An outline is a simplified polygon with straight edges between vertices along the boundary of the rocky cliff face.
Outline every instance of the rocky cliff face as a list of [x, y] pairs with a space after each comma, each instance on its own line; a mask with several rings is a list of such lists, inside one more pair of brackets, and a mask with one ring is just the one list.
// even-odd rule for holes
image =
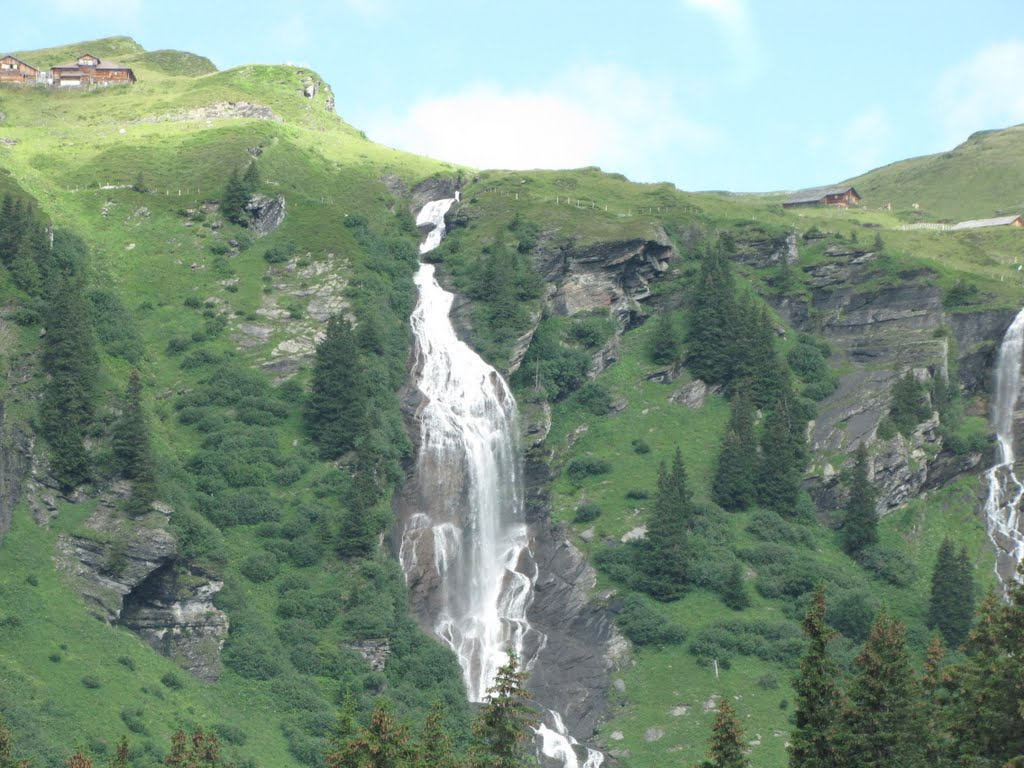
[[66, 573], [92, 613], [105, 622], [122, 625], [136, 632], [155, 649], [201, 679], [216, 680], [221, 672], [220, 651], [227, 637], [228, 616], [213, 606], [212, 599], [222, 586], [221, 582], [179, 560], [176, 542], [166, 525], [172, 510], [158, 503], [146, 517], [128, 520], [116, 511], [117, 502], [128, 493], [127, 487], [120, 485], [101, 497], [95, 511], [76, 535], [62, 534], [58, 539], [57, 567]]
[[[843, 373], [838, 390], [821, 402], [809, 436], [816, 460], [809, 485], [818, 507], [827, 512], [841, 507], [842, 495], [838, 480], [839, 465], [862, 442], [875, 445], [871, 459], [873, 480], [879, 491], [879, 509], [882, 513], [907, 501], [924, 489], [938, 487], [960, 474], [986, 465], [980, 452], [958, 457], [945, 449], [939, 431], [938, 415], [920, 425], [913, 435], [878, 441], [877, 430], [890, 405], [892, 383], [909, 368], [923, 382], [955, 370], [965, 394], [986, 394], [990, 388], [988, 376], [1001, 336], [1014, 312], [996, 311], [951, 314], [943, 308], [934, 273], [924, 269], [891, 274], [881, 254], [854, 247], [833, 246], [826, 250], [826, 261], [803, 268], [811, 291], [809, 297], [768, 297], [784, 320], [798, 330], [816, 333], [828, 340], [833, 349], [833, 366], [842, 365]], [[763, 260], [778, 252], [777, 244], [771, 244]]]

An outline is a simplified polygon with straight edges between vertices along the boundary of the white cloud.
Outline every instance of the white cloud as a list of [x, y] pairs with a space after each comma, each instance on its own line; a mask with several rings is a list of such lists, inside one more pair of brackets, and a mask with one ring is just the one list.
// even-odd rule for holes
[[977, 130], [1000, 128], [1024, 121], [1024, 92], [1020, 88], [1020, 75], [1024, 68], [1024, 42], [1013, 40], [989, 46], [942, 75], [936, 87], [935, 101], [945, 133], [947, 143], [958, 143]]
[[648, 81], [613, 67], [572, 70], [540, 88], [512, 90], [488, 83], [469, 85], [453, 95], [420, 101], [398, 117], [376, 116], [364, 126], [372, 140], [428, 156], [480, 168], [560, 168], [598, 165], [606, 170], [623, 173], [636, 180], [659, 181], [667, 177], [668, 158], [711, 146], [716, 138], [711, 130], [687, 118], [672, 104], [671, 89], [666, 83]]
[[720, 28], [736, 61], [735, 77], [742, 82], [746, 82], [754, 78], [761, 69], [762, 53], [748, 7], [745, 0], [682, 0], [684, 7], [694, 11], [705, 13], [711, 17]]

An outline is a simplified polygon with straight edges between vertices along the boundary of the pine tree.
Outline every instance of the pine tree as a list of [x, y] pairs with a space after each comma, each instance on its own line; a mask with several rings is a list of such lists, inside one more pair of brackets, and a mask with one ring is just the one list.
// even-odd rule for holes
[[691, 314], [688, 337], [689, 353], [687, 363], [694, 375], [709, 383], [726, 383], [733, 368], [735, 301], [735, 291], [734, 282], [725, 248], [720, 246], [709, 251], [703, 257]]
[[973, 620], [974, 598], [974, 587], [970, 561], [965, 547], [956, 554], [952, 540], [947, 537], [941, 542], [932, 576], [928, 618], [928, 627], [939, 630], [948, 646], [957, 647], [966, 640]]
[[783, 390], [784, 372], [774, 346], [774, 325], [765, 305], [749, 292], [745, 292], [735, 306], [730, 345], [731, 366], [729, 372], [729, 390], [734, 393], [739, 388], [746, 389], [755, 406], [761, 408], [768, 407], [777, 400]]
[[381, 701], [373, 710], [369, 725], [359, 729], [358, 733], [339, 750], [328, 753], [325, 758], [329, 768], [409, 768], [414, 756], [407, 726], [397, 723], [388, 703]]
[[198, 728], [188, 734], [180, 727], [172, 736], [171, 750], [164, 761], [164, 765], [174, 768], [228, 768], [228, 764], [224, 762], [221, 755], [219, 739], [214, 733]]
[[248, 198], [257, 193], [261, 183], [259, 169], [254, 159], [248, 165], [242, 179], [242, 185], [247, 197]]
[[664, 365], [670, 365], [679, 361], [680, 345], [677, 331], [672, 314], [669, 310], [663, 310], [655, 317], [654, 328], [650, 341], [649, 353], [652, 360], [657, 363]]
[[662, 463], [659, 469], [657, 493], [638, 565], [642, 577], [641, 582], [644, 589], [656, 599], [667, 602], [678, 599], [685, 594], [693, 552], [690, 537], [693, 518], [692, 494], [689, 488], [681, 453], [677, 446], [670, 471]]
[[305, 411], [306, 424], [324, 459], [329, 460], [336, 459], [355, 447], [358, 438], [366, 428], [369, 395], [359, 358], [356, 337], [348, 321], [339, 315], [335, 315], [328, 322], [324, 338], [317, 347], [312, 377], [311, 392], [307, 400]]
[[847, 476], [848, 496], [846, 504], [846, 514], [842, 530], [842, 542], [844, 550], [853, 557], [878, 542], [878, 522], [875, 504], [876, 492], [868, 476], [868, 456], [865, 443], [861, 443], [856, 451], [854, 464]]
[[950, 718], [951, 728], [961, 763], [972, 766], [1002, 766], [1015, 760], [1024, 761], [1024, 664], [1020, 663], [1024, 655], [1024, 563], [1018, 570], [1020, 580], [1009, 585], [1009, 603], [1004, 603], [991, 592], [980, 607], [978, 618], [964, 646], [965, 660], [950, 671], [953, 698]]
[[833, 732], [840, 712], [841, 694], [838, 688], [839, 670], [828, 651], [828, 643], [838, 634], [826, 624], [825, 588], [820, 584], [814, 591], [811, 604], [803, 620], [803, 630], [808, 639], [808, 646], [800, 662], [800, 672], [792, 683], [796, 694], [795, 727], [790, 737], [790, 768], [837, 768], [838, 764], [833, 743]]
[[108, 768], [129, 768], [129, 754], [130, 754], [128, 741], [126, 737], [122, 736], [118, 742], [114, 756]]
[[740, 562], [734, 560], [729, 568], [728, 573], [721, 587], [720, 592], [724, 603], [734, 610], [742, 610], [750, 606], [751, 602], [744, 576], [744, 569]]
[[67, 768], [93, 768], [93, 761], [80, 750], [76, 750], [76, 752], [68, 759]]
[[804, 467], [807, 460], [805, 430], [806, 424], [798, 419], [794, 412], [793, 393], [787, 390], [765, 417], [760, 444], [761, 458], [758, 469], [757, 494], [758, 503], [783, 515], [792, 515], [795, 511]]
[[42, 359], [43, 367], [48, 376], [40, 406], [41, 431], [52, 449], [52, 466], [57, 479], [66, 488], [74, 487], [88, 479], [92, 465], [84, 444], [85, 431], [92, 421], [94, 405], [94, 391], [98, 373], [98, 362], [82, 282], [78, 276], [58, 276], [48, 296], [44, 318], [46, 330]]
[[494, 684], [488, 689], [483, 706], [473, 722], [473, 741], [471, 761], [472, 768], [522, 768], [530, 763], [525, 747], [531, 736], [531, 728], [535, 721], [533, 713], [526, 702], [529, 696], [524, 687], [527, 674], [520, 669], [518, 655], [511, 648], [508, 652], [509, 661], [497, 670]]
[[892, 398], [888, 414], [888, 418], [897, 431], [908, 436], [918, 425], [933, 413], [924, 387], [915, 377], [912, 370], [908, 370], [904, 376], [900, 377], [892, 387], [891, 394]]
[[415, 758], [411, 768], [460, 768], [460, 762], [456, 756], [454, 743], [452, 738], [444, 726], [445, 710], [442, 702], [435, 702], [423, 724], [420, 734]]
[[156, 496], [155, 466], [150, 441], [149, 431], [141, 401], [142, 386], [139, 371], [133, 368], [123, 399], [122, 416], [115, 426], [112, 437], [112, 448], [122, 476], [132, 482], [132, 491], [127, 507], [129, 514], [142, 514], [148, 511]]
[[931, 768], [943, 768], [952, 765], [953, 746], [948, 724], [948, 711], [942, 666], [945, 654], [940, 634], [936, 633], [931, 638], [926, 653], [921, 680], [920, 716], [922, 724], [922, 743], [925, 759], [925, 764]]
[[715, 720], [712, 726], [712, 733], [709, 752], [710, 764], [716, 768], [749, 768], [750, 763], [744, 752], [744, 741], [740, 721], [726, 698], [722, 699], [719, 704]]
[[754, 502], [756, 495], [756, 481], [758, 461], [756, 440], [754, 430], [754, 413], [753, 406], [746, 392], [739, 392], [732, 398], [730, 418], [721, 447], [712, 486], [712, 494], [715, 502], [725, 509], [732, 511], [744, 510]]
[[220, 206], [220, 212], [228, 221], [244, 226], [248, 224], [249, 218], [246, 209], [250, 195], [243, 180], [239, 176], [237, 169], [233, 169], [221, 197]]
[[0, 719], [0, 768], [26, 768], [27, 763], [16, 760], [14, 756], [13, 735], [2, 719]]
[[891, 617], [883, 610], [875, 620], [867, 641], [855, 661], [856, 675], [849, 688], [847, 706], [842, 716], [835, 741], [836, 752], [842, 765], [864, 768], [920, 768], [923, 764], [919, 701], [920, 690], [912, 670], [905, 642], [905, 629], [902, 623]]

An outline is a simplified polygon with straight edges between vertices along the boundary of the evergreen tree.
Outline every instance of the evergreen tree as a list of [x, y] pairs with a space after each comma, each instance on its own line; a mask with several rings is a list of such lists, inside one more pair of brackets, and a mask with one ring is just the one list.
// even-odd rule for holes
[[735, 304], [733, 325], [730, 342], [730, 352], [731, 366], [729, 372], [730, 391], [735, 391], [741, 387], [747, 390], [755, 406], [761, 408], [768, 407], [777, 400], [783, 390], [784, 372], [774, 346], [774, 325], [765, 305], [749, 292], [745, 292], [739, 301]]
[[90, 460], [84, 444], [85, 431], [92, 421], [94, 405], [94, 391], [98, 373], [98, 362], [81, 277], [58, 274], [49, 293], [44, 318], [46, 331], [42, 359], [43, 367], [48, 376], [40, 406], [41, 431], [52, 449], [52, 464], [55, 475], [63, 486], [70, 488], [84, 482], [90, 474]]
[[905, 435], [911, 434], [918, 425], [931, 416], [932, 410], [924, 387], [915, 377], [912, 370], [908, 370], [903, 377], [898, 378], [891, 391], [892, 399], [888, 415], [889, 420], [897, 431]]
[[846, 514], [842, 530], [842, 542], [844, 550], [852, 557], [878, 542], [877, 526], [878, 522], [875, 504], [876, 492], [868, 476], [868, 456], [866, 446], [863, 442], [857, 448], [854, 464], [847, 477], [848, 495], [846, 506]]
[[113, 452], [122, 476], [132, 482], [132, 492], [128, 504], [128, 513], [133, 514], [142, 514], [148, 511], [156, 496], [155, 466], [150, 441], [149, 431], [141, 401], [142, 386], [139, 371], [133, 368], [123, 400], [122, 415], [114, 428], [112, 439]]
[[1018, 765], [1013, 760], [1024, 761], [1024, 664], [1020, 663], [1024, 657], [1024, 563], [1018, 570], [1020, 579], [1009, 586], [1009, 603], [1004, 603], [991, 592], [980, 608], [978, 618], [964, 646], [965, 661], [950, 671], [953, 698], [950, 718], [951, 728], [961, 764], [972, 766], [989, 766]]
[[703, 256], [692, 310], [688, 336], [689, 352], [687, 363], [694, 375], [709, 383], [726, 383], [733, 369], [735, 301], [734, 281], [725, 248], [720, 246], [709, 251]]
[[317, 347], [312, 375], [311, 392], [306, 402], [305, 413], [306, 424], [324, 459], [329, 460], [336, 459], [355, 447], [357, 439], [367, 427], [367, 410], [369, 395], [359, 358], [356, 337], [348, 321], [339, 315], [335, 315], [328, 322], [324, 338]]
[[718, 711], [712, 727], [709, 752], [710, 764], [716, 768], [749, 768], [750, 763], [744, 752], [744, 740], [741, 726], [738, 718], [727, 699], [723, 699], [719, 701]]
[[670, 471], [662, 463], [659, 468], [657, 493], [640, 556], [638, 568], [642, 575], [641, 582], [643, 589], [657, 599], [665, 602], [675, 600], [685, 595], [693, 553], [690, 535], [694, 512], [685, 469], [680, 451], [677, 446]]
[[531, 727], [535, 721], [533, 713], [526, 702], [529, 696], [525, 689], [526, 673], [519, 668], [518, 655], [510, 648], [508, 662], [498, 669], [493, 686], [488, 689], [483, 706], [473, 722], [473, 741], [471, 761], [472, 768], [521, 768], [529, 764], [525, 746], [531, 737]]
[[721, 595], [724, 603], [734, 610], [742, 610], [750, 606], [751, 602], [744, 578], [744, 569], [740, 562], [734, 560], [731, 565], [721, 588]]
[[237, 169], [233, 169], [221, 197], [220, 206], [220, 212], [228, 221], [244, 226], [248, 224], [249, 218], [246, 209], [250, 196], [245, 183], [239, 176]]
[[130, 752], [127, 738], [122, 736], [117, 745], [114, 757], [111, 761], [109, 768], [129, 768], [129, 756]]
[[729, 511], [739, 511], [747, 508], [755, 501], [758, 458], [757, 453], [757, 443], [754, 431], [754, 408], [745, 391], [741, 391], [732, 398], [730, 418], [721, 447], [715, 474], [712, 483], [712, 495], [716, 503]]
[[405, 725], [397, 723], [388, 703], [381, 701], [374, 709], [368, 726], [359, 729], [358, 733], [339, 750], [328, 753], [325, 758], [329, 768], [409, 768], [415, 755], [410, 742], [408, 729]]
[[257, 193], [261, 183], [259, 169], [254, 159], [248, 165], [242, 179], [242, 185], [247, 197], [248, 198]]
[[0, 768], [27, 768], [28, 762], [18, 760], [14, 757], [13, 734], [0, 717]]
[[973, 620], [974, 600], [974, 587], [970, 561], [965, 547], [956, 554], [952, 540], [947, 537], [941, 542], [932, 576], [928, 618], [928, 627], [939, 630], [948, 646], [957, 647], [966, 640]]
[[80, 750], [76, 750], [76, 752], [68, 759], [67, 768], [93, 768], [93, 761]]
[[216, 734], [198, 728], [188, 734], [180, 727], [173, 735], [170, 752], [164, 760], [164, 765], [174, 768], [228, 768], [228, 764], [222, 759], [219, 740]]
[[445, 711], [443, 704], [435, 702], [423, 724], [420, 734], [415, 760], [412, 764], [413, 768], [460, 768], [460, 762], [456, 756], [454, 742], [444, 725]]
[[842, 716], [835, 742], [836, 751], [841, 765], [859, 768], [918, 768], [923, 766], [919, 701], [920, 690], [912, 670], [905, 642], [905, 629], [902, 623], [891, 617], [883, 610], [875, 620], [867, 641], [855, 661], [856, 674], [849, 688], [847, 706]]
[[678, 361], [680, 350], [678, 334], [671, 311], [666, 309], [657, 314], [654, 324], [654, 329], [650, 341], [649, 353], [652, 360], [657, 363], [664, 365], [671, 365]]
[[940, 634], [936, 633], [932, 637], [926, 652], [921, 681], [920, 717], [923, 726], [922, 735], [925, 764], [931, 768], [945, 768], [952, 765], [953, 747], [947, 720], [948, 710], [942, 665], [945, 653]]
[[825, 588], [820, 584], [814, 591], [811, 604], [803, 620], [803, 630], [808, 639], [808, 646], [800, 662], [800, 671], [792, 683], [796, 694], [795, 727], [790, 738], [790, 768], [837, 768], [838, 764], [833, 743], [834, 730], [840, 711], [841, 695], [838, 688], [839, 670], [828, 651], [828, 643], [838, 634], [826, 624]]
[[757, 493], [758, 503], [783, 515], [792, 515], [795, 511], [803, 472], [807, 459], [805, 431], [806, 423], [801, 421], [794, 412], [794, 396], [788, 388], [765, 417], [760, 444], [761, 456], [758, 472]]

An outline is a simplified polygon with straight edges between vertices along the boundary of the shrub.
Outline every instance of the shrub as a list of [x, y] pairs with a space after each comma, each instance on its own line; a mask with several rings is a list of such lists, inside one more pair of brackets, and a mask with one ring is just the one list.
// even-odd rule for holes
[[631, 445], [635, 453], [640, 454], [649, 454], [651, 449], [648, 443], [644, 440], [639, 438], [631, 441]]
[[867, 639], [872, 624], [879, 608], [879, 603], [871, 594], [863, 590], [847, 590], [829, 600], [826, 615], [826, 621], [833, 627], [847, 637], [859, 643]]
[[247, 741], [247, 733], [242, 729], [236, 726], [226, 723], [217, 723], [213, 725], [213, 730], [223, 742], [237, 746], [243, 746]]
[[647, 489], [637, 488], [632, 488], [627, 491], [625, 495], [625, 499], [636, 500], [645, 500], [650, 498], [650, 493]]
[[567, 470], [568, 475], [571, 480], [578, 483], [590, 476], [594, 476], [607, 473], [611, 471], [611, 464], [605, 460], [590, 456], [585, 456], [576, 458], [570, 461]]
[[136, 669], [136, 665], [132, 657], [126, 656], [120, 656], [117, 660], [119, 664], [127, 668], [128, 670], [133, 671]]
[[193, 309], [198, 309], [202, 307], [202, 300], [198, 296], [189, 296], [184, 299], [183, 304], [185, 307]]
[[885, 582], [897, 586], [909, 586], [916, 578], [916, 567], [912, 560], [898, 549], [876, 544], [862, 549], [856, 554], [855, 558], [860, 565]]
[[762, 660], [790, 664], [800, 657], [804, 644], [801, 631], [795, 623], [762, 621], [748, 622], [733, 620], [713, 624], [701, 630], [690, 644], [689, 649], [691, 654], [707, 662], [717, 659], [720, 664], [736, 655], [753, 656]]
[[606, 415], [611, 409], [612, 405], [612, 395], [602, 383], [591, 381], [581, 386], [575, 395], [577, 402], [588, 412], [598, 416]]
[[161, 683], [166, 687], [173, 690], [178, 690], [182, 688], [184, 684], [180, 676], [171, 670], [161, 677]]
[[29, 585], [34, 587], [38, 586], [39, 582], [38, 577], [34, 574], [30, 574], [26, 576], [25, 582]]
[[144, 721], [144, 710], [141, 708], [136, 708], [130, 709], [126, 708], [121, 710], [120, 717], [130, 732], [142, 735], [150, 735]]
[[285, 263], [290, 257], [291, 253], [291, 249], [282, 245], [278, 245], [267, 249], [263, 254], [263, 258], [270, 264]]
[[255, 583], [262, 583], [272, 580], [277, 576], [279, 565], [277, 557], [272, 553], [262, 549], [249, 555], [241, 562], [240, 571], [246, 578]]
[[224, 663], [242, 677], [257, 680], [269, 680], [280, 674], [282, 652], [279, 646], [269, 640], [266, 633], [253, 628], [244, 631], [232, 632], [224, 648], [223, 657]]
[[595, 564], [614, 581], [626, 586], [634, 586], [638, 580], [637, 561], [638, 549], [631, 543], [623, 545], [616, 544], [599, 549], [594, 556]]
[[630, 594], [625, 598], [623, 610], [616, 616], [616, 623], [630, 641], [639, 646], [651, 645], [656, 646], [675, 645], [686, 641], [686, 632], [682, 626], [666, 620], [658, 611], [651, 600], [638, 594]]
[[757, 681], [758, 686], [766, 690], [778, 689], [779, 685], [778, 679], [774, 675], [769, 673], [761, 676]]
[[62, 661], [62, 655], [58, 652], [54, 652], [48, 655], [48, 659], [54, 663], [58, 663]]
[[600, 515], [602, 510], [596, 503], [585, 501], [577, 507], [573, 520], [574, 523], [587, 523], [596, 520]]
[[788, 521], [774, 511], [759, 511], [753, 515], [746, 529], [750, 534], [766, 542], [789, 544], [813, 548], [815, 543], [812, 532], [804, 526]]
[[832, 376], [818, 381], [807, 384], [802, 391], [802, 395], [807, 398], [814, 401], [819, 401], [823, 400], [835, 392], [839, 385], [839, 380]]

